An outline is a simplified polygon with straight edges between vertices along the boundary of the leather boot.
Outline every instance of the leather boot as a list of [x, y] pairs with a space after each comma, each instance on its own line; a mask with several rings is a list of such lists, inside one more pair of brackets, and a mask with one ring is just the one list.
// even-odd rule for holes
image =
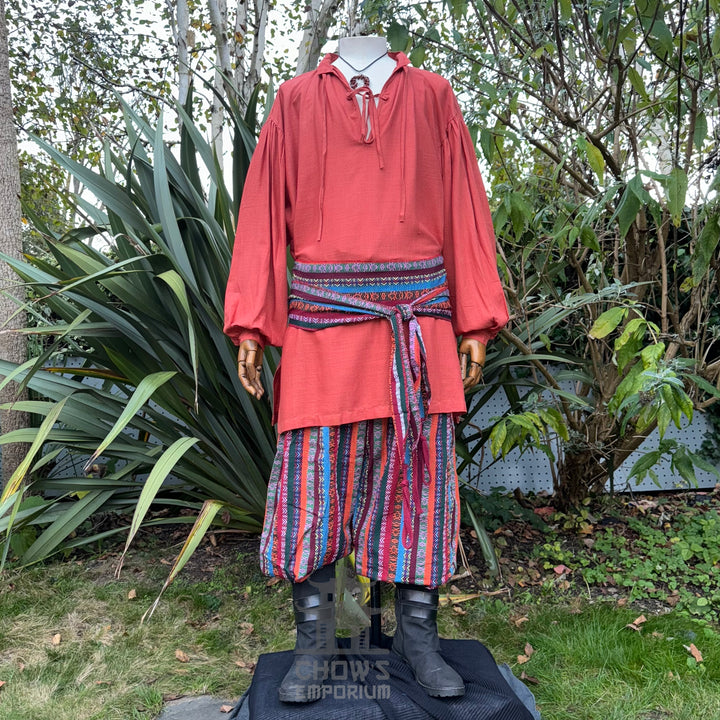
[[455, 697], [464, 695], [465, 687], [462, 679], [443, 659], [439, 653], [439, 640], [436, 621], [439, 596], [438, 590], [410, 584], [396, 584], [396, 613], [397, 629], [394, 636], [392, 650], [403, 658], [412, 668], [417, 682], [431, 697]]
[[284, 678], [279, 688], [279, 699], [284, 702], [297, 703], [311, 702], [320, 699], [323, 694], [323, 680], [328, 677], [335, 654], [335, 610], [334, 601], [335, 579], [335, 567], [334, 563], [317, 570], [303, 581], [292, 585], [293, 603], [297, 634], [294, 661]]

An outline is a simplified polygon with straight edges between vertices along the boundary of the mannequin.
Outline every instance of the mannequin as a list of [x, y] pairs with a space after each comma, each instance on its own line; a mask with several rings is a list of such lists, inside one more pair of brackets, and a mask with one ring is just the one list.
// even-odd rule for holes
[[[429, 379], [442, 397], [445, 373], [431, 372], [433, 366], [451, 369], [460, 397], [481, 381], [486, 349], [485, 341], [508, 321], [496, 267], [492, 225], [471, 141], [447, 81], [411, 67], [403, 53], [388, 53], [385, 39], [377, 36], [348, 37], [339, 41], [338, 52], [325, 57], [319, 68], [288, 83], [296, 101], [283, 107], [260, 149], [281, 142], [284, 163], [256, 178], [267, 182], [240, 208], [255, 229], [243, 229], [242, 246], [232, 266], [252, 266], [245, 286], [231, 270], [232, 289], [229, 314], [248, 318], [225, 320], [238, 347], [238, 374], [244, 389], [256, 399], [262, 398], [263, 342], [286, 346], [279, 319], [270, 331], [254, 330], [268, 302], [274, 312], [286, 299], [283, 246], [267, 247], [266, 228], [256, 219], [268, 197], [277, 197], [268, 234], [289, 223], [297, 251], [289, 313], [282, 322], [294, 325], [292, 379], [295, 390], [307, 375], [308, 387], [322, 387], [326, 393], [345, 391], [351, 397], [360, 377], [350, 374], [338, 385], [319, 385], [312, 349], [304, 355], [297, 348], [324, 348], [320, 357], [331, 358], [333, 349], [308, 339], [308, 336], [342, 337], [338, 361], [376, 378], [371, 386], [387, 396], [387, 365], [373, 375], [379, 346], [390, 348], [393, 411], [373, 414], [380, 407], [376, 399], [356, 418], [288, 425], [282, 430], [268, 496], [268, 562], [276, 548], [295, 548], [290, 571], [297, 629], [296, 658], [278, 690], [282, 701], [306, 702], [320, 697], [312, 664], [334, 659], [333, 552], [319, 546], [330, 538], [344, 538], [357, 501], [353, 486], [331, 512], [343, 507], [342, 527], [327, 523], [330, 500], [321, 494], [345, 492], [340, 487], [350, 470], [328, 470], [339, 458], [367, 458], [352, 467], [371, 468], [349, 536], [368, 554], [377, 553], [365, 566], [376, 574], [360, 573], [396, 582], [396, 631], [392, 649], [411, 666], [417, 681], [431, 697], [456, 697], [465, 693], [462, 678], [441, 659], [436, 625], [438, 587], [450, 575], [455, 556], [448, 562], [451, 528], [458, 519], [451, 494], [457, 492], [452, 421], [457, 406], [432, 411]], [[297, 174], [286, 187], [297, 193], [298, 179], [311, 183], [319, 175], [319, 230], [297, 223], [290, 216], [297, 210], [303, 220], [313, 211], [314, 192], [293, 206], [294, 195], [273, 195], [273, 180], [288, 170]], [[441, 241], [442, 223], [435, 215], [425, 220], [422, 193], [442, 181], [438, 164], [442, 160], [449, 203], [449, 239]], [[372, 221], [380, 221], [388, 243], [364, 250], [362, 233], [356, 238], [347, 237], [356, 228], [341, 221], [359, 210], [355, 223], [370, 222], [363, 232], [378, 237]], [[366, 438], [366, 423], [385, 423], [367, 430], [374, 461], [350, 444], [347, 428]], [[428, 117], [413, 119], [407, 111], [426, 92], [437, 94]], [[298, 530], [294, 514], [310, 515], [322, 524], [322, 540], [314, 527]], [[365, 168], [361, 183], [342, 164], [345, 152]], [[302, 455], [320, 431], [334, 438], [311, 456]], [[275, 263], [273, 287], [256, 281], [264, 262]], [[396, 324], [371, 337], [359, 324], [381, 328], [382, 317]], [[464, 318], [453, 334], [442, 320]], [[420, 134], [444, 132], [456, 134], [432, 137], [431, 145]], [[359, 104], [361, 112], [350, 113], [345, 99]], [[449, 165], [437, 152], [456, 153]], [[286, 567], [273, 555], [272, 570]], [[302, 141], [292, 144], [303, 122]], [[432, 342], [426, 356], [424, 332]], [[302, 150], [311, 150], [301, 169]], [[326, 473], [322, 488], [315, 475]], [[465, 227], [469, 215], [481, 213]], [[317, 569], [296, 572], [307, 564]], [[291, 465], [294, 478], [283, 475]], [[310, 557], [325, 559], [313, 566]]]
[[[349, 82], [352, 77], [358, 74], [354, 68], [363, 68], [374, 60], [381, 58], [361, 74], [368, 76], [374, 94], [379, 94], [383, 86], [397, 65], [387, 54], [387, 44], [385, 38], [378, 36], [356, 36], [339, 39], [337, 52], [339, 56], [333, 63], [343, 74]], [[263, 350], [255, 340], [246, 340], [240, 344], [238, 352], [238, 372], [240, 380], [245, 390], [256, 399], [260, 399], [264, 394], [260, 372], [263, 361]], [[459, 346], [461, 369], [464, 390], [468, 391], [480, 382], [486, 357], [486, 346], [477, 340], [471, 339], [463, 339]], [[345, 62], [345, 57], [352, 65]]]
[[333, 63], [345, 76], [349, 84], [353, 76], [361, 74], [369, 78], [369, 85], [374, 94], [378, 95], [396, 67], [396, 63], [387, 54], [387, 47], [385, 38], [374, 36], [359, 36], [339, 39], [337, 52], [339, 56]]

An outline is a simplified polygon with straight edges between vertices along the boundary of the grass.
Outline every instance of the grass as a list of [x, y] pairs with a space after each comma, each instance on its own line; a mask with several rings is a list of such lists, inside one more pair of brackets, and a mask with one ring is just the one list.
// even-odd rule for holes
[[[113, 580], [111, 563], [75, 562], [59, 563], [5, 574], [0, 581], [0, 682], [0, 719], [21, 720], [52, 717], [56, 720], [107, 720], [156, 717], [166, 697], [209, 693], [235, 699], [250, 685], [252, 665], [261, 652], [289, 647], [293, 641], [288, 586], [283, 584], [268, 589], [251, 559], [242, 556], [229, 568], [217, 568], [207, 580], [181, 579], [174, 584], [151, 620], [141, 625], [141, 617], [156, 596], [168, 567], [148, 565], [148, 556], [139, 556], [131, 560], [120, 581]], [[176, 650], [187, 655], [187, 663], [177, 659]]]
[[[230, 542], [206, 543], [167, 593], [152, 619], [144, 624], [139, 621], [158, 593], [177, 548], [150, 537], [138, 543], [119, 580], [113, 578], [116, 548], [99, 555], [6, 572], [0, 579], [0, 698], [0, 720], [26, 720], [51, 717], [55, 720], [121, 720], [157, 717], [165, 698], [210, 693], [233, 702], [250, 684], [253, 665], [260, 654], [291, 647], [294, 639], [288, 583], [269, 584], [259, 573], [253, 542], [245, 541], [240, 550]], [[607, 600], [585, 592], [585, 598], [552, 571], [531, 591], [517, 588], [505, 597], [489, 594], [440, 611], [439, 624], [442, 636], [480, 639], [500, 662], [508, 662], [517, 675], [525, 673], [545, 720], [684, 720], [720, 717], [720, 633], [710, 617], [677, 607], [653, 615], [647, 605], [634, 605], [631, 587], [622, 586]], [[392, 632], [391, 590], [386, 587], [383, 594], [387, 629]], [[589, 567], [577, 553], [565, 559], [583, 569]], [[603, 543], [601, 563], [617, 563]], [[643, 611], [647, 618], [636, 630], [628, 627]], [[702, 663], [691, 657], [692, 645], [702, 653]], [[677, 583], [680, 578], [665, 576], [663, 583]], [[598, 549], [587, 548], [587, 559]]]

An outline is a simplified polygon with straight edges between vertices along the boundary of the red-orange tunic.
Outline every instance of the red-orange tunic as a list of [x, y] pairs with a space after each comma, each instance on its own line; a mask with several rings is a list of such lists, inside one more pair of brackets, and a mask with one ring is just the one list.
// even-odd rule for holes
[[403, 52], [389, 53], [398, 64], [377, 98], [377, 110], [370, 109], [375, 126], [369, 134], [356, 95], [341, 72], [332, 65], [337, 55], [327, 54], [317, 69], [282, 83], [254, 153], [242, 196], [225, 305], [225, 331], [237, 345], [246, 338], [283, 348], [282, 371], [276, 402], [279, 432], [298, 427], [333, 425], [392, 415], [390, 372], [391, 332], [385, 320], [326, 328], [315, 332], [287, 325], [287, 246], [295, 260], [310, 263], [369, 261], [373, 262], [412, 261], [444, 255], [453, 310], [453, 325], [441, 319], [421, 317], [431, 395], [429, 413], [453, 413], [466, 411], [455, 336], [472, 337], [486, 343], [507, 323], [508, 313], [497, 270], [493, 227], [472, 141], [449, 83], [439, 75], [412, 67]]

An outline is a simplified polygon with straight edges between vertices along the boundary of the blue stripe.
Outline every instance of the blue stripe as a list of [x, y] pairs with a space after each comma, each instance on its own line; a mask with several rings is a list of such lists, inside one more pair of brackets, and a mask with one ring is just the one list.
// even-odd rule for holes
[[266, 568], [269, 573], [271, 577], [275, 575], [272, 562], [272, 555], [274, 543], [274, 535], [271, 531], [270, 536], [270, 540], [268, 548], [265, 555], [266, 561]]
[[344, 285], [323, 284], [322, 287], [336, 291], [335, 292], [356, 294], [366, 292], [375, 292], [405, 290], [429, 289], [440, 286], [444, 283], [444, 278], [439, 278], [422, 282], [417, 282], [404, 284], [400, 284], [393, 282], [383, 283], [379, 283], [368, 285], [354, 285], [350, 286]]
[[[397, 560], [395, 578], [395, 582], [407, 582], [403, 575], [406, 551], [403, 544], [404, 528], [404, 512], [401, 508], [401, 519], [399, 533], [397, 540]], [[411, 470], [408, 465], [407, 473], [409, 478]]]
[[344, 305], [337, 305], [325, 302], [320, 299], [314, 300], [312, 304], [327, 308], [337, 309], [344, 312], [371, 315], [375, 315], [375, 313], [370, 310]]
[[323, 443], [323, 475], [324, 507], [322, 526], [322, 541], [321, 546], [326, 553], [328, 549], [327, 544], [328, 543], [329, 527], [330, 499], [330, 474], [331, 470], [330, 465], [330, 428], [326, 426], [321, 427]]

